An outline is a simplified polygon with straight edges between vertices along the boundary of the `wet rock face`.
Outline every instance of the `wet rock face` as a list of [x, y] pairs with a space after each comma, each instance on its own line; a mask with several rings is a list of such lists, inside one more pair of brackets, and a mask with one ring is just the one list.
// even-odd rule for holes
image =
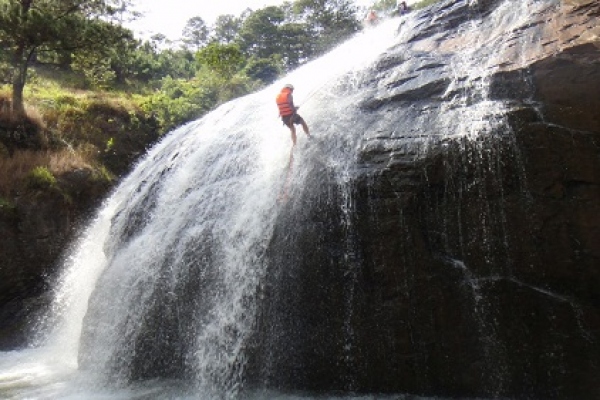
[[0, 260], [0, 350], [8, 350], [25, 346], [29, 338], [29, 334], [37, 316], [47, 308], [51, 300], [49, 290], [65, 247], [73, 238], [77, 228], [84, 220], [86, 213], [95, 206], [98, 199], [105, 195], [108, 189], [107, 185], [90, 179], [92, 172], [86, 169], [80, 169], [59, 176], [59, 187], [54, 190], [35, 191], [27, 192], [13, 204], [3, 204], [0, 208], [0, 252], [2, 256]]
[[[600, 5], [597, 1], [521, 2], [523, 19], [504, 10], [509, 2], [492, 1], [478, 2], [445, 1], [419, 14], [411, 27], [407, 19], [399, 27], [401, 42], [378, 62], [355, 112], [371, 124], [356, 127], [359, 143], [357, 174], [349, 184], [319, 176], [296, 204], [313, 205], [304, 214], [287, 213], [271, 246], [273, 270], [266, 292], [269, 305], [265, 310], [261, 356], [253, 360], [252, 379], [289, 389], [342, 390], [373, 392], [401, 392], [450, 396], [507, 396], [541, 398], [592, 399], [600, 397], [599, 369], [600, 353], [600, 41]], [[350, 219], [339, 204], [343, 197], [353, 212]], [[313, 232], [315, 220], [323, 229]], [[299, 248], [289, 254], [290, 244]]]

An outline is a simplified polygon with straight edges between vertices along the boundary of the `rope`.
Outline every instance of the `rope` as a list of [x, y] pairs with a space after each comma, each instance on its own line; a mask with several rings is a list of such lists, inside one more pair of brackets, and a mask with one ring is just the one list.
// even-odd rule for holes
[[303, 105], [310, 99], [319, 91], [332, 80], [327, 80], [321, 85], [309, 93], [298, 106], [299, 107]]

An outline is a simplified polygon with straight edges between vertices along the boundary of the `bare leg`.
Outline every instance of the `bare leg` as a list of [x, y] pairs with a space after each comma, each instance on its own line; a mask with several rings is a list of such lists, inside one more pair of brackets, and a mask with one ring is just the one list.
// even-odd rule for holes
[[311, 136], [309, 132], [309, 129], [306, 123], [307, 122], [302, 121], [302, 126], [305, 133], [308, 137], [312, 137]]
[[292, 141], [294, 147], [296, 144], [296, 130], [294, 125], [292, 124], [290, 127]]

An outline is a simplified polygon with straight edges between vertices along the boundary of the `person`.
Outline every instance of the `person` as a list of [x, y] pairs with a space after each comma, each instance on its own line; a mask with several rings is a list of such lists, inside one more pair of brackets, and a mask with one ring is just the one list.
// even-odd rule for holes
[[276, 98], [276, 102], [279, 110], [279, 114], [284, 124], [290, 129], [293, 145], [296, 146], [296, 130], [295, 125], [302, 125], [305, 134], [310, 138], [309, 128], [304, 120], [297, 112], [298, 108], [294, 105], [292, 93], [294, 89], [293, 85], [289, 84], [286, 84]]
[[371, 26], [373, 26], [377, 24], [378, 22], [378, 17], [374, 10], [372, 8], [368, 13], [366, 19], [367, 24]]
[[403, 15], [409, 12], [410, 11], [406, 1], [403, 1], [399, 3], [398, 8], [398, 15]]

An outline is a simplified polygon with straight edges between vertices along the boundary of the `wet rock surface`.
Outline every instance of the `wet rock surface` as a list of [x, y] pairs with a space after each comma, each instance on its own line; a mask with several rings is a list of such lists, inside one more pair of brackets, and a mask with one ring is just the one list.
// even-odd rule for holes
[[[529, 3], [446, 1], [419, 13], [416, 19], [403, 19], [399, 27], [399, 43], [375, 64], [357, 108], [358, 165], [349, 183], [316, 171], [308, 189], [285, 214], [270, 249], [273, 269], [266, 291], [265, 321], [251, 379], [283, 388], [367, 392], [394, 392], [450, 396], [513, 396], [519, 398], [595, 399], [599, 397], [600, 325], [600, 138], [600, 41], [598, 33], [600, 5], [595, 1]], [[502, 9], [510, 6], [523, 7], [514, 14]], [[309, 210], [294, 214], [292, 208]]]
[[51, 300], [50, 289], [57, 274], [65, 248], [74, 237], [80, 227], [84, 225], [88, 214], [109, 189], [108, 184], [91, 179], [92, 171], [85, 169], [79, 169], [64, 174], [58, 177], [58, 183], [55, 188], [42, 190], [31, 189], [18, 198], [15, 204], [5, 204], [0, 207], [0, 253], [2, 257], [0, 261], [0, 350], [8, 350], [25, 346], [30, 338], [36, 319], [48, 306]]

